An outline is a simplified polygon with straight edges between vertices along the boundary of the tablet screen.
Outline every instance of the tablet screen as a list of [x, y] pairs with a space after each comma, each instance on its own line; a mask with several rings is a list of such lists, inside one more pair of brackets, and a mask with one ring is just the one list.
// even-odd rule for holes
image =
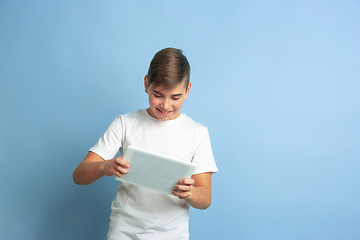
[[116, 176], [115, 179], [119, 181], [133, 184], [160, 192], [170, 194], [172, 195], [172, 191], [180, 179], [190, 178], [195, 169], [195, 164], [172, 158], [154, 153], [129, 145], [124, 154], [123, 159], [130, 164], [129, 172], [120, 178]]

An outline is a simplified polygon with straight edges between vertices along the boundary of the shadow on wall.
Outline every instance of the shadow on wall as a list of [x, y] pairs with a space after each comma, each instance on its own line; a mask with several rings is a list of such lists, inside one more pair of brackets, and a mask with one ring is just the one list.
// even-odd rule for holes
[[106, 239], [110, 213], [110, 206], [112, 199], [111, 195], [115, 196], [116, 186], [112, 191], [104, 185], [107, 181], [100, 180], [100, 181], [88, 186], [78, 186], [71, 182], [66, 181], [66, 187], [62, 189], [58, 192], [56, 197], [50, 197], [51, 203], [47, 205], [47, 209], [44, 213], [42, 221], [42, 229], [39, 229], [38, 236], [36, 239], [46, 240], [47, 239], [59, 240], [68, 239]]
[[[106, 239], [108, 228], [111, 202], [115, 196], [117, 186], [119, 182], [110, 177], [105, 177], [88, 186], [80, 186], [73, 183], [72, 172], [85, 155], [82, 147], [77, 146], [74, 140], [66, 142], [62, 139], [42, 136], [49, 140], [37, 146], [29, 133], [22, 141], [30, 143], [22, 149], [28, 154], [18, 153], [27, 158], [21, 158], [20, 174], [15, 174], [10, 171], [6, 172], [5, 179], [9, 179], [2, 190], [4, 198], [3, 210], [0, 217], [2, 227], [0, 233], [2, 239], [56, 240], [71, 239]], [[9, 162], [7, 169], [12, 170]]]
[[[0, 219], [1, 226], [0, 239], [16, 240], [17, 239], [40, 240], [59, 240], [67, 239], [71, 240], [80, 239], [106, 239], [109, 221], [111, 203], [115, 195], [118, 182], [112, 178], [104, 178], [89, 186], [80, 186], [73, 183], [71, 174], [73, 170], [72, 166], [67, 166], [52, 173], [44, 173], [43, 169], [36, 170], [32, 169], [25, 174], [7, 181], [4, 185], [10, 185], [2, 190], [2, 199]], [[38, 166], [42, 164], [37, 163]]]

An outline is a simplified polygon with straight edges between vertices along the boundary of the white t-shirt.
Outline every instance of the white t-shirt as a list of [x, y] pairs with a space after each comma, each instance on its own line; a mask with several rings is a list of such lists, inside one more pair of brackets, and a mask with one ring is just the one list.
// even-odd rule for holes
[[[95, 145], [89, 150], [97, 154], [106, 160], [114, 158], [120, 149], [122, 155], [124, 149], [130, 145], [164, 155], [196, 164], [196, 168], [194, 174], [209, 172], [214, 173], [218, 171], [214, 160], [207, 128], [193, 120], [184, 114], [173, 120], [165, 121], [161, 121], [150, 116], [145, 109], [119, 116], [114, 120], [104, 134]], [[148, 240], [153, 239], [159, 240], [180, 239], [189, 239], [188, 224], [188, 211], [189, 207], [185, 200], [182, 200], [177, 197], [157, 192], [130, 184], [126, 183], [120, 183], [118, 188], [116, 197], [111, 206], [112, 210], [108, 235], [108, 240], [123, 239], [144, 239]]]

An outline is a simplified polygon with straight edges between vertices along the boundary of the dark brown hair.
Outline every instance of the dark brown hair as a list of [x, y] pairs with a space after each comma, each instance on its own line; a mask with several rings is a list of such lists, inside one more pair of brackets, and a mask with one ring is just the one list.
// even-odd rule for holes
[[186, 89], [187, 89], [189, 83], [190, 77], [190, 66], [187, 58], [183, 55], [182, 50], [173, 48], [165, 48], [156, 53], [151, 62], [149, 68], [147, 75], [148, 77], [148, 87], [160, 86], [166, 89], [170, 89], [175, 87], [181, 83], [185, 83]]

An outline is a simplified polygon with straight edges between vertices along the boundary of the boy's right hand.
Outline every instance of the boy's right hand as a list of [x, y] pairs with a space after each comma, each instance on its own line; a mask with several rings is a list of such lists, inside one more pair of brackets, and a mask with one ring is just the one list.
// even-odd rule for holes
[[114, 175], [118, 177], [122, 177], [123, 175], [128, 173], [128, 170], [127, 170], [130, 166], [130, 164], [126, 162], [123, 158], [123, 155], [120, 156], [116, 158], [104, 161], [102, 165], [102, 169], [103, 173], [107, 176], [111, 176]]

